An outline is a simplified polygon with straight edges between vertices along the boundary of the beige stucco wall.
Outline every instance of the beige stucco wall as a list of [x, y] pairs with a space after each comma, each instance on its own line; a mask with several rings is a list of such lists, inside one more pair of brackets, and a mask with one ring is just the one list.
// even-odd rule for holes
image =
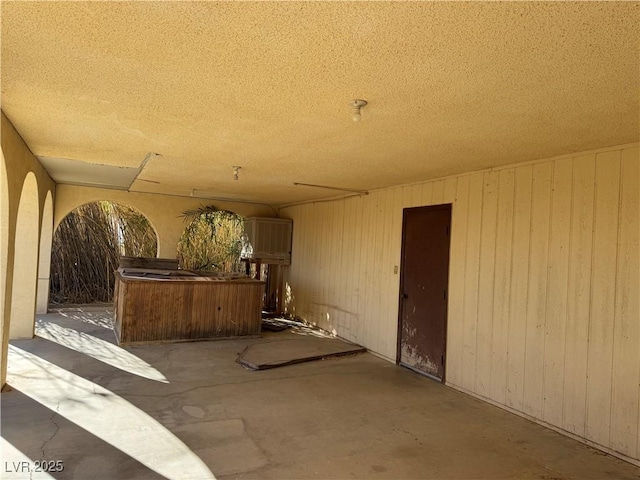
[[292, 263], [287, 270], [286, 296], [289, 311], [362, 345], [385, 358], [395, 362], [398, 318], [399, 277], [394, 268], [400, 265], [403, 208], [444, 203], [453, 203], [446, 368], [447, 384], [635, 461], [640, 461], [640, 348], [638, 240], [639, 230], [639, 146], [630, 145], [467, 174], [429, 182], [374, 191], [368, 196], [285, 208], [281, 214], [294, 220]]
[[[6, 358], [9, 332], [10, 310], [14, 296], [18, 299], [22, 292], [13, 292], [16, 242], [22, 239], [15, 239], [19, 204], [25, 179], [30, 172], [34, 174], [37, 184], [37, 207], [39, 218], [41, 222], [45, 200], [48, 193], [55, 195], [55, 184], [41, 165], [28, 148], [7, 117], [2, 112], [0, 122], [0, 143], [2, 150], [3, 171], [2, 188], [2, 200], [3, 204], [0, 209], [1, 240], [2, 252], [0, 256], [2, 280], [1, 284], [2, 292], [0, 308], [2, 315], [2, 320], [0, 324], [2, 343], [2, 351], [0, 368], [1, 378], [1, 383], [4, 387], [6, 375]], [[33, 248], [37, 258], [39, 249], [37, 244]], [[35, 289], [37, 273], [32, 280]], [[39, 226], [35, 238], [39, 238]], [[35, 314], [35, 300], [32, 313]], [[20, 320], [32, 321], [32, 318]]]
[[156, 231], [158, 242], [158, 257], [175, 258], [179, 240], [186, 226], [184, 219], [181, 214], [186, 210], [197, 208], [203, 205], [213, 205], [220, 209], [232, 211], [246, 217], [253, 216], [272, 217], [276, 213], [269, 207], [264, 205], [234, 202], [224, 202], [208, 199], [129, 192], [118, 190], [67, 185], [57, 185], [54, 215], [54, 229], [58, 226], [62, 219], [71, 211], [79, 206], [93, 201], [108, 200], [124, 204], [136, 209], [146, 216]]
[[53, 197], [49, 191], [45, 200], [42, 217], [40, 232], [41, 239], [40, 244], [40, 250], [38, 262], [36, 312], [38, 314], [43, 314], [48, 312], [51, 256], [51, 250], [53, 238]]

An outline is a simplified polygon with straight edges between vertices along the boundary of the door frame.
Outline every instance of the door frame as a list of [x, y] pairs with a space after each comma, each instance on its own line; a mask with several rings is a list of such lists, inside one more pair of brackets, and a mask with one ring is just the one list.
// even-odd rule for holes
[[[446, 379], [447, 351], [448, 337], [448, 301], [450, 297], [449, 287], [451, 250], [451, 243], [453, 212], [453, 204], [451, 203], [433, 205], [403, 208], [401, 247], [401, 254], [399, 272], [400, 276], [398, 298], [399, 302], [398, 309], [397, 336], [396, 355], [396, 364], [439, 382], [445, 385]], [[405, 261], [405, 240], [407, 216], [410, 211], [416, 211], [418, 210], [430, 211], [439, 210], [448, 210], [450, 213], [450, 217], [447, 281], [447, 299], [445, 307], [444, 344], [443, 348], [444, 356], [442, 378], [439, 378], [411, 367], [401, 364], [402, 321], [403, 307], [404, 275]]]

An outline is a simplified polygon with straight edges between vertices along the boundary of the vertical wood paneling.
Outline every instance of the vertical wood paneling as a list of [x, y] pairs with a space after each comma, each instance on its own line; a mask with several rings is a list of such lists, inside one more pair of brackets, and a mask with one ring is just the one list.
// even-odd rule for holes
[[382, 237], [382, 245], [381, 255], [378, 259], [380, 266], [380, 282], [381, 288], [379, 298], [379, 315], [381, 319], [379, 334], [381, 342], [381, 350], [386, 356], [390, 356], [392, 340], [390, 336], [390, 328], [392, 316], [390, 310], [392, 302], [390, 300], [391, 295], [390, 288], [390, 281], [392, 278], [391, 243], [392, 213], [394, 202], [394, 194], [393, 189], [388, 189], [383, 192], [385, 192], [380, 214], [383, 232]]
[[324, 204], [326, 222], [325, 226], [326, 236], [326, 241], [322, 249], [325, 254], [322, 263], [324, 275], [323, 281], [323, 295], [320, 302], [319, 309], [319, 315], [327, 329], [332, 332], [336, 332], [334, 319], [329, 309], [327, 299], [333, 296], [335, 289], [335, 278], [332, 277], [332, 266], [336, 264], [333, 260], [335, 259], [334, 231], [337, 219], [335, 213], [337, 210], [337, 202], [328, 202]]
[[[309, 231], [308, 240], [305, 246], [306, 263], [305, 268], [315, 270], [317, 262], [316, 259], [317, 254], [316, 243], [317, 235], [316, 231], [320, 220], [317, 216], [317, 211], [313, 203], [309, 207], [309, 218], [316, 218], [316, 222], [307, 221]], [[306, 319], [312, 322], [314, 321], [312, 314], [313, 310], [312, 305], [313, 300], [316, 295], [316, 286], [318, 282], [318, 276], [314, 275], [304, 276], [303, 267], [298, 264], [297, 268], [301, 276], [305, 277], [305, 283], [299, 287], [304, 291], [304, 295], [305, 301], [303, 305], [304, 310], [300, 311], [304, 313]], [[296, 223], [294, 218], [294, 233]], [[294, 292], [298, 286], [296, 283]], [[300, 263], [304, 262], [301, 258]]]
[[353, 257], [353, 269], [349, 271], [355, 273], [346, 275], [351, 281], [350, 288], [352, 297], [349, 306], [349, 311], [352, 312], [352, 321], [356, 323], [351, 326], [351, 337], [348, 339], [354, 342], [358, 342], [360, 338], [360, 333], [363, 321], [359, 304], [360, 293], [361, 291], [359, 274], [361, 266], [361, 250], [363, 229], [361, 225], [363, 213], [362, 214], [363, 197], [358, 197], [348, 203], [353, 204], [353, 222], [351, 227], [354, 231], [354, 242], [351, 248], [351, 254]]
[[[301, 288], [300, 294], [292, 291], [292, 287], [290, 283], [290, 278], [299, 278], [298, 271], [298, 264], [304, 260], [302, 255], [305, 241], [308, 234], [308, 229], [305, 222], [301, 219], [307, 214], [308, 210], [297, 207], [292, 207], [293, 212], [289, 211], [288, 214], [289, 218], [296, 218], [296, 223], [294, 228], [301, 229], [300, 235], [292, 236], [292, 253], [291, 257], [292, 261], [290, 266], [283, 267], [284, 275], [284, 293], [283, 297], [284, 307], [288, 314], [297, 315], [297, 304], [301, 299], [302, 292], [307, 289]], [[306, 283], [306, 279], [300, 279], [302, 284]], [[298, 210], [301, 214], [297, 214]]]
[[367, 244], [367, 255], [368, 275], [365, 281], [365, 294], [366, 302], [365, 306], [366, 324], [366, 334], [369, 342], [376, 351], [380, 352], [378, 335], [380, 320], [379, 312], [373, 302], [379, 298], [376, 280], [376, 268], [378, 265], [377, 258], [380, 241], [379, 234], [381, 230], [378, 226], [378, 213], [379, 191], [368, 197], [369, 203], [369, 236]]
[[592, 272], [593, 278], [599, 281], [592, 283], [591, 294], [591, 310], [589, 334], [587, 396], [587, 420], [586, 437], [593, 440], [598, 439], [606, 444], [610, 442], [611, 401], [613, 356], [613, 336], [615, 312], [618, 218], [620, 191], [620, 151], [601, 153], [596, 156], [596, 183]]
[[317, 204], [317, 209], [320, 221], [318, 226], [317, 239], [318, 240], [316, 250], [318, 255], [317, 264], [318, 279], [317, 292], [312, 304], [314, 322], [323, 328], [327, 326], [322, 314], [322, 304], [327, 292], [327, 275], [326, 271], [327, 267], [327, 262], [330, 258], [330, 253], [328, 239], [328, 225], [329, 221], [327, 212], [329, 204], [325, 203]]
[[498, 217], [496, 235], [496, 247], [493, 302], [493, 315], [491, 373], [491, 397], [504, 405], [506, 398], [508, 331], [510, 300], [511, 259], [513, 228], [514, 174], [514, 169], [500, 170], [499, 177], [498, 206]]
[[[398, 188], [394, 190], [393, 213], [393, 218], [391, 228], [392, 237], [391, 240], [391, 262], [389, 274], [389, 302], [390, 306], [388, 323], [390, 332], [390, 343], [389, 347], [392, 358], [395, 358], [397, 339], [397, 320], [399, 312], [399, 289], [400, 279], [399, 270], [401, 253], [402, 235], [402, 216], [404, 200], [403, 189]], [[395, 291], [395, 297], [392, 296]], [[397, 272], [395, 267], [398, 267]]]
[[406, 186], [402, 188], [402, 208], [411, 208], [420, 204], [421, 200], [422, 190], [422, 184], [418, 184], [413, 186]]
[[[312, 209], [310, 205], [309, 208], [297, 207], [291, 212], [291, 216], [295, 219], [293, 223], [294, 231], [304, 230], [300, 232], [301, 240], [296, 252], [292, 252], [292, 264], [288, 269], [287, 276], [289, 292], [291, 296], [291, 310], [297, 315], [303, 312], [308, 312], [308, 303], [311, 290], [311, 285], [312, 279], [306, 276], [302, 275], [301, 264], [306, 263], [308, 267], [312, 262], [312, 248], [310, 240], [313, 230], [307, 219], [312, 213]], [[294, 284], [290, 283], [292, 278], [300, 278], [300, 282]], [[293, 235], [294, 241], [297, 235]]]
[[334, 216], [336, 221], [333, 226], [332, 233], [332, 243], [334, 252], [334, 256], [331, 262], [330, 274], [332, 278], [331, 283], [334, 289], [330, 289], [330, 296], [325, 299], [325, 303], [331, 306], [337, 330], [340, 336], [347, 337], [347, 333], [345, 310], [339, 306], [344, 305], [345, 291], [345, 277], [342, 273], [341, 268], [345, 260], [343, 256], [343, 241], [342, 237], [345, 232], [344, 217], [345, 209], [344, 200], [334, 202], [335, 211]]
[[462, 387], [463, 379], [462, 371], [463, 367], [464, 308], [465, 260], [465, 248], [467, 233], [467, 216], [469, 200], [469, 176], [460, 177], [457, 188], [457, 199], [453, 206], [452, 215], [450, 257], [447, 341], [446, 358], [447, 362], [446, 375], [447, 381]]
[[[336, 219], [336, 223], [333, 230], [333, 240], [335, 247], [335, 256], [331, 262], [331, 275], [333, 278], [334, 290], [334, 294], [327, 299], [327, 303], [334, 305], [338, 308], [333, 308], [333, 314], [336, 318], [337, 328], [340, 336], [344, 338], [349, 338], [349, 322], [346, 316], [348, 310], [340, 305], [346, 305], [346, 276], [342, 274], [341, 268], [346, 264], [347, 260], [344, 254], [345, 246], [345, 241], [349, 236], [349, 232], [346, 227], [345, 222], [346, 207], [344, 199], [335, 203], [336, 210], [334, 215]], [[337, 300], [334, 304], [331, 300], [335, 298]]]
[[314, 278], [311, 298], [309, 300], [309, 309], [311, 316], [311, 321], [317, 325], [319, 321], [317, 305], [321, 298], [322, 294], [323, 269], [322, 268], [322, 250], [321, 246], [323, 242], [323, 232], [325, 228], [325, 220], [323, 204], [314, 204], [314, 213], [317, 220], [314, 226], [313, 246], [312, 250], [314, 253], [313, 264]]
[[[296, 207], [296, 211], [301, 213], [295, 216], [296, 220], [293, 225], [294, 230], [303, 229], [301, 233], [302, 239], [299, 247], [299, 251], [294, 264], [293, 257], [292, 259], [291, 272], [296, 272], [295, 276], [288, 278], [300, 278], [301, 282], [294, 287], [289, 281], [290, 294], [293, 296], [293, 308], [296, 315], [300, 313], [308, 311], [310, 297], [312, 289], [312, 283], [313, 279], [301, 274], [304, 263], [308, 268], [313, 265], [312, 254], [312, 245], [311, 241], [314, 234], [313, 228], [309, 219], [313, 213], [312, 205], [307, 208], [302, 207]], [[299, 223], [296, 219], [300, 219]]]
[[423, 183], [422, 194], [422, 198], [421, 205], [424, 206], [432, 205], [433, 203], [433, 182], [428, 182], [424, 184]]
[[[300, 313], [309, 321], [314, 322], [313, 311], [313, 307], [312, 303], [317, 294], [318, 275], [309, 275], [305, 276], [302, 269], [306, 268], [312, 271], [317, 271], [317, 230], [321, 220], [318, 216], [317, 208], [315, 204], [308, 205], [309, 211], [309, 218], [307, 222], [310, 233], [306, 247], [306, 252], [307, 260], [306, 265], [300, 265], [297, 267], [300, 273], [306, 280], [306, 284], [300, 287], [305, 289], [305, 296], [304, 309]], [[310, 218], [315, 218], [315, 221], [311, 221]], [[295, 221], [294, 219], [294, 233], [295, 231]], [[301, 258], [300, 263], [303, 262]]]
[[640, 444], [638, 440], [640, 420], [638, 412], [639, 398], [639, 390], [635, 384], [640, 376], [640, 314], [638, 294], [640, 290], [639, 251], [640, 246], [639, 237], [639, 215], [640, 207], [638, 186], [640, 179], [638, 156], [638, 148], [622, 151], [620, 204], [616, 285], [612, 406], [611, 431], [611, 447], [630, 456], [637, 455]]
[[373, 221], [375, 222], [374, 241], [372, 256], [373, 270], [372, 280], [370, 289], [371, 293], [370, 303], [371, 307], [370, 314], [375, 320], [375, 326], [372, 332], [377, 351], [384, 353], [382, 346], [384, 341], [380, 334], [383, 328], [383, 317], [381, 314], [380, 305], [382, 293], [382, 281], [383, 277], [381, 256], [384, 255], [384, 208], [386, 191], [379, 191], [376, 196], [375, 213]]
[[444, 203], [445, 180], [439, 180], [432, 182], [433, 188], [432, 193], [432, 197], [431, 204], [436, 205]]
[[640, 455], [640, 331], [638, 299], [638, 186], [638, 147], [540, 162], [376, 191], [369, 195], [325, 204], [315, 203], [285, 210], [294, 220], [294, 261], [286, 274], [295, 298], [291, 306], [304, 318], [321, 321], [329, 312], [331, 325], [343, 336], [393, 360], [397, 330], [399, 277], [392, 270], [400, 261], [402, 208], [453, 202], [448, 315], [447, 382], [637, 459]]
[[359, 248], [360, 266], [359, 270], [358, 291], [358, 311], [361, 315], [361, 319], [359, 323], [358, 336], [361, 343], [369, 348], [373, 348], [366, 333], [368, 325], [367, 311], [366, 309], [367, 291], [368, 257], [367, 246], [371, 239], [369, 237], [371, 228], [369, 214], [370, 199], [371, 195], [361, 198], [361, 204], [360, 209], [362, 222], [360, 223], [362, 232], [361, 241]]
[[336, 221], [335, 212], [337, 211], [336, 202], [328, 202], [324, 204], [326, 221], [325, 230], [325, 242], [322, 250], [325, 254], [322, 261], [324, 276], [322, 281], [323, 287], [323, 294], [318, 305], [319, 309], [318, 313], [326, 329], [332, 332], [336, 332], [335, 328], [334, 319], [327, 304], [327, 299], [332, 297], [335, 287], [335, 280], [332, 276], [332, 265], [336, 264], [333, 260], [335, 255], [333, 240], [333, 233]]
[[522, 410], [524, 395], [524, 373], [526, 334], [526, 324], [528, 297], [530, 235], [531, 223], [532, 185], [533, 168], [529, 165], [517, 168], [515, 172], [515, 187], [512, 262], [512, 268], [510, 292], [510, 312], [508, 330], [507, 370], [507, 394], [506, 399], [507, 405], [518, 410]]
[[571, 232], [569, 254], [569, 275], [567, 309], [567, 322], [565, 344], [564, 407], [563, 427], [569, 431], [581, 436], [585, 436], [585, 424], [587, 360], [591, 274], [591, 259], [592, 255], [595, 178], [595, 155], [575, 158], [573, 165], [573, 194], [571, 220]]
[[[293, 219], [293, 226], [294, 232], [300, 230], [299, 236], [293, 235], [292, 244], [292, 262], [290, 266], [285, 267], [284, 274], [284, 279], [286, 287], [285, 292], [285, 296], [287, 308], [287, 312], [294, 315], [307, 311], [307, 300], [310, 289], [310, 283], [311, 279], [302, 275], [300, 267], [301, 263], [310, 263], [310, 246], [308, 240], [311, 234], [311, 229], [306, 220], [306, 218], [310, 215], [311, 209], [298, 206], [290, 209], [287, 213], [289, 217]], [[295, 283], [291, 281], [295, 278], [300, 280]]]
[[[315, 268], [315, 255], [316, 255], [314, 242], [315, 236], [315, 224], [309, 220], [315, 214], [314, 205], [309, 205], [307, 210], [302, 207], [296, 207], [302, 213], [298, 216], [294, 216], [293, 225], [294, 232], [296, 231], [298, 224], [305, 225], [305, 235], [304, 242], [301, 242], [301, 251], [294, 266], [293, 259], [289, 279], [301, 277], [302, 279], [300, 283], [294, 283], [288, 282], [293, 296], [294, 303], [293, 303], [296, 314], [300, 314], [308, 315], [311, 310], [311, 304], [314, 293], [315, 284], [317, 281], [317, 276], [304, 276], [303, 265], [307, 268]], [[301, 218], [301, 222], [297, 222], [298, 218]], [[291, 275], [295, 272], [296, 276]]]
[[486, 172], [483, 176], [484, 185], [483, 190], [482, 215], [480, 246], [478, 301], [478, 311], [476, 339], [476, 366], [475, 391], [482, 396], [489, 397], [490, 393], [492, 345], [492, 338], [494, 279], [496, 244], [495, 244], [497, 223], [499, 176], [498, 172]]
[[321, 263], [320, 267], [322, 272], [321, 285], [322, 285], [321, 296], [316, 305], [317, 309], [318, 323], [329, 331], [334, 330], [331, 318], [327, 310], [326, 299], [330, 297], [334, 288], [334, 283], [331, 277], [331, 267], [334, 263], [333, 260], [335, 255], [332, 244], [333, 230], [335, 221], [334, 212], [336, 207], [335, 202], [327, 202], [322, 205], [324, 224], [322, 235], [323, 241], [321, 252]]
[[421, 206], [423, 201], [422, 199], [423, 189], [423, 184], [416, 184], [410, 187], [403, 187], [408, 190], [407, 193], [408, 195], [404, 197], [405, 199], [402, 203], [407, 207], [414, 207]]
[[555, 425], [562, 425], [564, 371], [564, 353], [567, 305], [568, 256], [571, 219], [572, 167], [572, 159], [565, 159], [555, 162], [552, 189], [552, 208], [549, 255], [547, 301], [544, 356], [545, 360], [544, 375], [543, 419]]
[[446, 179], [444, 185], [444, 189], [442, 201], [444, 203], [452, 203], [456, 200], [458, 177], [451, 177]]
[[346, 313], [345, 324], [345, 338], [351, 341], [355, 338], [354, 330], [356, 330], [358, 322], [352, 313], [356, 311], [353, 304], [354, 296], [354, 283], [356, 279], [355, 275], [343, 275], [342, 268], [354, 273], [355, 263], [356, 225], [358, 220], [355, 215], [356, 201], [343, 201], [344, 209], [344, 227], [342, 249], [342, 260], [336, 274], [342, 277], [343, 284], [343, 289], [341, 301], [338, 305], [344, 305], [344, 309]]
[[484, 175], [479, 173], [469, 176], [468, 203], [466, 219], [466, 233], [464, 283], [462, 351], [462, 386], [467, 389], [472, 390], [475, 384], [477, 336], [478, 293], [479, 279], [480, 245], [481, 234], [483, 189]]

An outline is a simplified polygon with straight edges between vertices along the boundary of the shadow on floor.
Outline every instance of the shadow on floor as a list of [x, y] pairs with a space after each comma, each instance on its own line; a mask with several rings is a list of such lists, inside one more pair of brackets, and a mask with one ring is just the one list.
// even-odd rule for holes
[[[235, 363], [236, 356], [249, 346], [275, 341], [271, 334], [262, 339], [243, 339], [119, 347], [113, 344], [106, 320], [111, 313], [93, 311], [84, 318], [81, 310], [66, 316], [59, 313], [40, 316], [39, 332], [47, 338], [11, 342], [8, 364], [8, 383], [13, 390], [2, 393], [2, 421], [3, 461], [63, 460], [66, 470], [39, 478], [85, 479], [214, 478], [302, 479], [306, 478], [571, 479], [640, 479], [638, 468], [559, 434], [366, 353], [330, 361], [302, 363], [285, 368], [252, 372]], [[10, 477], [3, 471], [3, 478], [30, 478], [13, 473]], [[293, 338], [303, 337], [283, 332]]]

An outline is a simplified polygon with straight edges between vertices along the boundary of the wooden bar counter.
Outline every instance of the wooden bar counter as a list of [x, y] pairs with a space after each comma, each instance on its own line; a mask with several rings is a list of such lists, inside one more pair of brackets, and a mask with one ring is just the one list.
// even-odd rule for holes
[[142, 342], [160, 342], [228, 338], [259, 334], [261, 327], [262, 298], [264, 290], [264, 282], [244, 277], [238, 278], [210, 275], [198, 275], [191, 272], [135, 269], [120, 269], [116, 272], [114, 300], [115, 330], [119, 344]]

